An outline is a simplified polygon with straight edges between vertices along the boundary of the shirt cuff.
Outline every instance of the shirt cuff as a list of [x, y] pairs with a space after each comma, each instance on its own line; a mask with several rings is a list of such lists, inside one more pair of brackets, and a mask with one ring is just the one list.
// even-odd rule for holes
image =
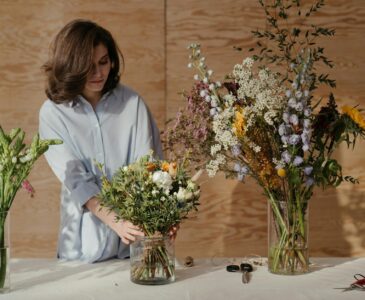
[[100, 193], [100, 188], [93, 182], [82, 182], [84, 183], [78, 185], [75, 189], [72, 190], [71, 194], [71, 198], [73, 199], [77, 199], [81, 210], [88, 200], [97, 195]]

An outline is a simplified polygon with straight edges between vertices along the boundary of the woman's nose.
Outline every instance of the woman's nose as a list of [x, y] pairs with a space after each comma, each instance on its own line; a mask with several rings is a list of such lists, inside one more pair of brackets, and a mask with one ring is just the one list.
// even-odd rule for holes
[[92, 75], [100, 76], [99, 75], [101, 74], [101, 70], [100, 67], [93, 65], [92, 70]]

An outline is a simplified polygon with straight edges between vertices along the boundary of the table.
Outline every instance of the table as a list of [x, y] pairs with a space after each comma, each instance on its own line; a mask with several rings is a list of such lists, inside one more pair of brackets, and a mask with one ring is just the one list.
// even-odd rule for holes
[[[313, 265], [311, 273], [303, 275], [291, 276], [275, 275], [268, 272], [266, 266], [258, 266], [253, 273], [251, 282], [245, 285], [241, 283], [241, 273], [226, 273], [225, 266], [233, 259], [197, 259], [193, 267], [188, 268], [178, 263], [176, 270], [176, 283], [160, 286], [150, 286], [136, 285], [129, 280], [129, 260], [114, 260], [93, 264], [86, 264], [79, 262], [74, 262], [59, 261], [55, 259], [11, 259], [11, 290], [9, 294], [0, 295], [0, 299], [13, 300], [59, 300], [81, 300], [148, 299], [190, 300], [219, 299], [229, 300], [234, 299], [278, 299], [282, 300], [289, 299], [365, 299], [365, 292], [357, 290], [344, 292], [335, 288], [346, 287], [354, 281], [353, 275], [357, 273], [365, 274], [365, 258], [311, 258]], [[238, 263], [242, 261], [238, 257], [234, 262]]]

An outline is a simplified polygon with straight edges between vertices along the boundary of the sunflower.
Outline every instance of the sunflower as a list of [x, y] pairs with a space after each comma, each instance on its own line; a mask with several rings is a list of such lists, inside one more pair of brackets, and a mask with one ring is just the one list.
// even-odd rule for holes
[[342, 112], [347, 115], [361, 128], [365, 130], [365, 121], [363, 117], [361, 115], [359, 111], [355, 108], [346, 105], [342, 107]]

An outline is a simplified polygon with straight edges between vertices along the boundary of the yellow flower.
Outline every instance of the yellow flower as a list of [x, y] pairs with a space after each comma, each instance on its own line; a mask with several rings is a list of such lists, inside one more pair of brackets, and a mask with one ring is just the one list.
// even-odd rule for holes
[[286, 172], [285, 169], [281, 168], [280, 167], [277, 171], [278, 176], [282, 178], [284, 178], [286, 176]]
[[244, 134], [245, 121], [243, 116], [242, 112], [238, 111], [236, 111], [235, 120], [233, 126], [234, 131], [237, 137], [241, 138]]
[[156, 168], [156, 165], [155, 164], [151, 162], [147, 162], [146, 167], [146, 168], [149, 172], [153, 172]]
[[169, 164], [169, 170], [168, 170], [171, 177], [175, 177], [177, 173], [177, 163], [173, 162]]
[[365, 121], [363, 117], [361, 115], [359, 111], [355, 108], [346, 105], [342, 107], [342, 112], [350, 117], [360, 128], [365, 129]]
[[169, 170], [169, 163], [167, 162], [163, 162], [161, 168], [162, 170], [168, 172]]

